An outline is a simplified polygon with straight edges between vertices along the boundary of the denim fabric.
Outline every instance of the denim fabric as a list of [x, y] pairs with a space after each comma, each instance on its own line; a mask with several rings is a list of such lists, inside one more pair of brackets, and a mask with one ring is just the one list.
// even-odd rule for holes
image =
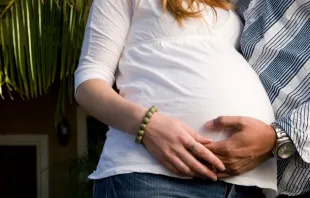
[[263, 198], [265, 197], [261, 189], [254, 187], [247, 187], [228, 184], [220, 181], [214, 182], [208, 180], [194, 179], [190, 180], [180, 179], [159, 175], [140, 173], [132, 173], [128, 174], [118, 175], [98, 180], [96, 180], [94, 188], [94, 198]]

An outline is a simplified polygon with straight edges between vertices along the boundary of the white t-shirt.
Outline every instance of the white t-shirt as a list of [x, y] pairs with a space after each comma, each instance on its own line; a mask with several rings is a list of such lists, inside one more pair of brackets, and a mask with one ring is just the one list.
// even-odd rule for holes
[[[115, 79], [121, 96], [128, 100], [147, 108], [154, 105], [158, 107], [160, 112], [178, 119], [199, 132], [215, 140], [222, 140], [227, 138], [229, 134], [207, 131], [203, 126], [205, 122], [221, 115], [233, 115], [254, 117], [268, 123], [274, 121], [273, 111], [267, 95], [256, 74], [245, 60], [238, 52], [238, 44], [243, 25], [236, 13], [216, 8], [217, 16], [211, 8], [202, 6], [203, 19], [191, 19], [185, 20], [182, 27], [167, 13], [162, 13], [161, 0], [140, 0], [139, 5], [137, 0], [95, 0], [90, 11], [80, 62], [75, 75], [75, 88], [85, 81], [96, 78], [103, 79], [108, 83], [112, 85]], [[144, 146], [135, 144], [135, 137], [111, 127], [107, 134], [107, 139], [96, 171], [88, 177], [92, 179], [98, 179], [119, 174], [137, 172], [160, 174], [174, 177], [178, 177], [167, 170], [154, 159]], [[254, 185], [261, 188], [277, 190], [276, 175], [276, 159], [270, 159], [254, 170], [242, 175], [226, 179], [227, 182], [242, 185]]]

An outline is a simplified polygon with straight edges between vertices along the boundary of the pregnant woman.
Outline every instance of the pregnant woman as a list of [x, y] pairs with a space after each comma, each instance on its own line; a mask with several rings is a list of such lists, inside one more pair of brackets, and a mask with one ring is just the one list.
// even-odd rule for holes
[[[218, 141], [228, 138], [231, 131], [215, 132], [206, 129], [205, 122], [221, 115], [249, 116], [270, 124], [275, 118], [268, 98], [256, 74], [238, 52], [238, 44], [243, 25], [234, 11], [230, 10], [230, 4], [223, 0], [94, 0], [89, 17], [80, 62], [75, 74], [76, 99], [90, 114], [110, 126], [102, 154], [96, 170], [88, 178], [95, 180], [94, 198], [139, 198], [162, 197], [210, 198], [235, 197], [242, 198], [265, 197], [263, 192], [276, 191], [276, 159], [270, 159], [255, 169], [241, 175], [217, 181], [216, 173], [225, 169], [222, 162], [204, 146], [211, 141]], [[111, 87], [116, 79], [119, 95]]]

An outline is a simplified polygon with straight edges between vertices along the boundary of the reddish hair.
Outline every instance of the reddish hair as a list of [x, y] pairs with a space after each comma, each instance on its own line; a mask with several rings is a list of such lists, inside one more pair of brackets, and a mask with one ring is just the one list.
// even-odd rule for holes
[[[197, 3], [202, 3], [206, 5], [210, 6], [214, 9], [215, 7], [220, 8], [228, 10], [228, 9], [232, 8], [232, 4], [227, 0], [162, 0], [163, 11], [167, 11], [166, 10], [181, 24], [183, 19], [190, 18], [197, 18], [201, 17], [201, 12], [196, 10], [195, 9], [195, 5], [199, 4]], [[187, 3], [187, 8], [184, 8], [184, 7], [183, 3]]]

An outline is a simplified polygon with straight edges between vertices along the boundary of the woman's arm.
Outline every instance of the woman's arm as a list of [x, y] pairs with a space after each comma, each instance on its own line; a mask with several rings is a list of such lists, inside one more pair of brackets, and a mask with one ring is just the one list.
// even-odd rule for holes
[[[86, 29], [84, 41], [79, 66], [75, 73], [75, 80], [76, 98], [79, 104], [87, 110], [92, 115], [106, 124], [130, 134], [134, 135], [140, 124], [146, 112], [146, 109], [125, 99], [116, 93], [111, 87], [114, 82], [114, 76], [126, 39], [130, 27], [133, 10], [132, 0], [94, 0], [90, 13]], [[206, 138], [201, 137], [194, 131], [179, 121], [159, 113], [155, 113], [147, 126], [145, 135], [142, 140], [146, 148], [158, 162], [174, 173], [187, 176], [194, 176], [207, 177], [215, 180], [217, 176], [213, 172], [195, 158], [194, 156], [204, 160], [222, 171], [225, 165], [212, 153], [199, 142], [207, 142]], [[188, 150], [192, 148], [192, 153]], [[135, 141], [133, 135], [133, 142]]]
[[101, 121], [109, 125], [133, 134], [138, 127], [145, 113], [145, 109], [129, 102], [120, 96], [111, 88], [115, 79], [114, 75], [117, 68], [117, 65], [123, 49], [131, 22], [131, 18], [133, 13], [133, 5], [131, 0], [94, 0], [90, 12], [86, 29], [85, 36], [78, 68], [75, 73], [75, 79], [76, 99], [80, 105], [84, 107], [89, 113]]
[[130, 102], [122, 97], [121, 97], [112, 89], [110, 85], [103, 80], [99, 79], [93, 79], [85, 82], [81, 85], [79, 87], [76, 94], [76, 99], [78, 103], [90, 113], [94, 117], [108, 125], [129, 133], [135, 135], [147, 110], [147, 109]]

